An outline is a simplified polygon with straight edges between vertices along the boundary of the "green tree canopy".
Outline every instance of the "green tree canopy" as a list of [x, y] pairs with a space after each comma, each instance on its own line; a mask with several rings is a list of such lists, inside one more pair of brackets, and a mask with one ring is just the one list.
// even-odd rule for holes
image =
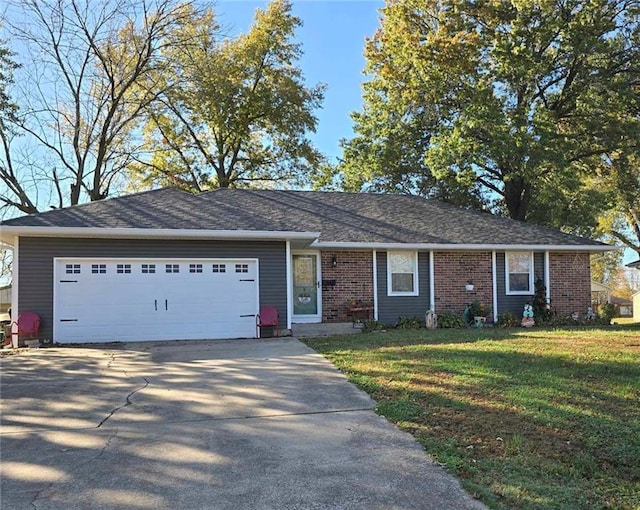
[[190, 43], [167, 47], [164, 55], [171, 64], [164, 77], [167, 82], [159, 101], [148, 112], [148, 119], [144, 128], [149, 156], [134, 166], [133, 171], [145, 185], [172, 185], [198, 191], [215, 187], [246, 186], [254, 184], [299, 183], [322, 164], [322, 157], [309, 140], [308, 133], [315, 131], [317, 121], [313, 111], [322, 104], [324, 86], [307, 87], [298, 64], [303, 49], [294, 40], [295, 30], [302, 22], [291, 13], [291, 4], [285, 0], [276, 0], [268, 5], [265, 10], [257, 10], [253, 24], [248, 32], [235, 37], [221, 38], [213, 12], [209, 10], [204, 15], [194, 14], [187, 32], [176, 32], [174, 36]]
[[411, 182], [419, 192], [422, 185], [437, 195], [439, 186], [458, 188], [459, 196], [481, 197], [485, 206], [503, 211], [513, 218], [557, 225], [594, 224], [597, 212], [608, 205], [609, 196], [589, 178], [611, 153], [631, 151], [640, 137], [640, 119], [638, 115], [640, 72], [639, 0], [551, 0], [547, 1], [389, 0], [382, 10], [382, 25], [366, 46], [367, 71], [372, 77], [365, 85], [363, 112], [354, 115], [356, 138], [344, 143], [344, 157], [341, 166], [346, 187], [377, 181], [393, 187], [396, 182]]

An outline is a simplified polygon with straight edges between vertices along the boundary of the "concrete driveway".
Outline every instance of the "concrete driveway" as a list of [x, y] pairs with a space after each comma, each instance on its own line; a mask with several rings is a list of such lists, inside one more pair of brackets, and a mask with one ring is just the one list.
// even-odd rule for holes
[[457, 481], [432, 462], [410, 435], [403, 433], [373, 412], [374, 401], [351, 384], [330, 363], [295, 339], [141, 343], [78, 348], [52, 348], [1, 359], [2, 425], [0, 436], [2, 471], [0, 501], [1, 509], [235, 509], [459, 509], [484, 508], [461, 489]]

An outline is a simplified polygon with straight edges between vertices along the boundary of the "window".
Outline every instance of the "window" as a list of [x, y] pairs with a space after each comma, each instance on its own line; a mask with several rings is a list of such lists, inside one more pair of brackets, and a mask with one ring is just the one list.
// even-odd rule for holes
[[202, 264], [190, 264], [189, 267], [189, 272], [192, 273], [202, 273]]
[[235, 264], [235, 272], [238, 273], [248, 273], [248, 264]]
[[225, 273], [226, 271], [226, 265], [224, 264], [212, 264], [212, 272], [215, 273]]
[[142, 264], [141, 267], [141, 272], [144, 274], [155, 274], [156, 270], [156, 265], [154, 264]]
[[81, 272], [81, 268], [80, 264], [66, 264], [65, 267], [65, 273], [68, 274], [80, 274]]
[[506, 294], [518, 295], [519, 294], [533, 294], [533, 282], [534, 260], [533, 252], [508, 252], [505, 254], [506, 290]]
[[130, 274], [131, 272], [131, 265], [129, 264], [117, 264], [116, 269], [117, 274]]
[[179, 273], [179, 264], [166, 264], [165, 268], [165, 272], [168, 273]]
[[419, 294], [418, 289], [418, 272], [417, 261], [418, 259], [417, 252], [388, 252], [387, 259], [387, 282], [388, 290], [387, 294], [390, 296], [416, 296]]
[[91, 273], [94, 274], [106, 274], [106, 264], [92, 264], [91, 267]]

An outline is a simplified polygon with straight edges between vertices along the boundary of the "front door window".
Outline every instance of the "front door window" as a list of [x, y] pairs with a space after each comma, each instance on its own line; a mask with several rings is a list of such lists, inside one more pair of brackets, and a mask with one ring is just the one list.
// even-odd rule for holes
[[293, 309], [294, 315], [318, 315], [318, 294], [317, 265], [317, 256], [312, 254], [307, 255], [293, 255]]

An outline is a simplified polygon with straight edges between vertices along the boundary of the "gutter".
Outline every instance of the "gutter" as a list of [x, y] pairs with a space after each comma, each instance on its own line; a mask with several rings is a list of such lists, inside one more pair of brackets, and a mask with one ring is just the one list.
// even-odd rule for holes
[[427, 251], [431, 250], [446, 251], [554, 251], [571, 251], [600, 252], [620, 250], [621, 248], [604, 244], [586, 245], [554, 244], [460, 244], [438, 243], [378, 243], [322, 242], [314, 241], [310, 247], [320, 249], [348, 249], [371, 250], [422, 250]]
[[12, 244], [14, 237], [56, 237], [79, 238], [147, 238], [182, 239], [240, 240], [275, 240], [279, 241], [294, 240], [314, 241], [320, 236], [320, 232], [276, 231], [230, 230], [184, 229], [121, 228], [82, 227], [2, 226], [0, 230], [0, 239], [7, 244]]

